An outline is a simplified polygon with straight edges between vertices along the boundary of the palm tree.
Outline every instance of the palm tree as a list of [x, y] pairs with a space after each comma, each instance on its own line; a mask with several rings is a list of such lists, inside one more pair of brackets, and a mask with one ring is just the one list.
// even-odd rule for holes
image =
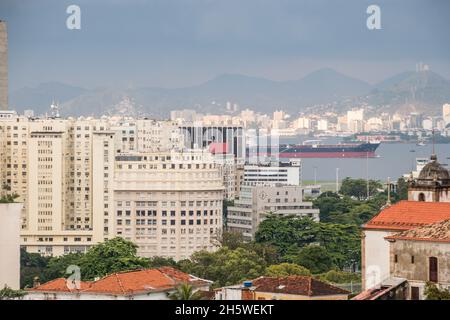
[[194, 290], [192, 286], [186, 283], [183, 283], [183, 284], [177, 287], [175, 292], [168, 294], [169, 299], [174, 300], [201, 300], [202, 296], [200, 292], [198, 291], [194, 292]]

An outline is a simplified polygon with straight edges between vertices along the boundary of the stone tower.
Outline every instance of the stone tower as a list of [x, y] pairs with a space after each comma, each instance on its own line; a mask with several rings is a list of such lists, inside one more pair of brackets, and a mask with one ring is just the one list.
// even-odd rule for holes
[[413, 201], [440, 202], [450, 202], [450, 173], [437, 161], [437, 157], [434, 153], [430, 159], [430, 161], [421, 171], [418, 178], [409, 182], [408, 191], [408, 200]]
[[7, 31], [6, 22], [0, 20], [0, 110], [8, 110], [8, 46]]

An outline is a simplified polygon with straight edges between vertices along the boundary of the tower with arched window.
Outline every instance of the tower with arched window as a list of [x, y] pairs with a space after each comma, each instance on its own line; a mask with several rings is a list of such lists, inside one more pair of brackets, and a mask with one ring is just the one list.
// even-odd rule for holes
[[440, 164], [437, 160], [437, 156], [433, 154], [430, 159], [431, 160], [421, 171], [418, 178], [410, 181], [408, 187], [408, 200], [411, 201], [440, 202], [450, 202], [450, 176], [449, 171]]

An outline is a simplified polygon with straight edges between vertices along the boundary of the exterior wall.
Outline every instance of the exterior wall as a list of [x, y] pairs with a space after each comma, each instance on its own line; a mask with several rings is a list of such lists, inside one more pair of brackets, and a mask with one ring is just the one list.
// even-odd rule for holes
[[6, 22], [0, 20], [0, 110], [8, 110], [8, 42]]
[[188, 258], [193, 252], [203, 249], [210, 250], [217, 248], [216, 238], [222, 231], [222, 218], [223, 184], [218, 165], [214, 161], [210, 153], [199, 151], [179, 153], [156, 153], [140, 154], [136, 156], [117, 156], [116, 161], [116, 170], [114, 199], [115, 203], [115, 231], [117, 235], [134, 242], [138, 245], [138, 254], [147, 257], [156, 256], [171, 257], [177, 260]]
[[319, 209], [312, 209], [312, 202], [303, 202], [303, 189], [299, 186], [279, 185], [277, 186], [241, 186], [241, 195], [239, 199], [235, 201], [235, 205], [228, 208], [227, 226], [228, 230], [242, 233], [246, 239], [253, 239], [260, 223], [265, 219], [265, 214], [272, 213], [286, 216], [290, 215], [303, 216], [308, 216], [319, 222]]
[[348, 295], [336, 295], [316, 296], [309, 296], [290, 294], [281, 293], [259, 292], [255, 292], [254, 295], [254, 300], [348, 300]]
[[[424, 288], [427, 281], [429, 281], [429, 257], [436, 257], [438, 260], [438, 285], [445, 288], [450, 287], [450, 243], [441, 243], [426, 241], [397, 240], [390, 243], [390, 271], [393, 276], [408, 279], [409, 285], [419, 287], [420, 299], [424, 299]], [[397, 254], [397, 263], [395, 263], [395, 257]], [[414, 263], [412, 263], [412, 257], [414, 257]]]
[[440, 187], [442, 188], [422, 188], [419, 187], [415, 188], [409, 188], [408, 193], [408, 200], [411, 201], [419, 201], [419, 195], [422, 194], [425, 196], [425, 201], [428, 202], [450, 202], [450, 188]]
[[315, 296], [309, 296], [290, 294], [282, 293], [262, 292], [245, 289], [239, 286], [233, 287], [224, 287], [216, 291], [215, 296], [215, 300], [348, 300], [348, 295], [337, 295]]
[[20, 215], [23, 204], [19, 203], [12, 203], [4, 204], [0, 203], [0, 288], [1, 290], [5, 285], [17, 291], [20, 287]]
[[363, 235], [364, 239], [362, 267], [363, 287], [363, 291], [374, 287], [390, 276], [389, 243], [383, 238], [394, 233], [392, 232], [380, 230], [364, 230]]

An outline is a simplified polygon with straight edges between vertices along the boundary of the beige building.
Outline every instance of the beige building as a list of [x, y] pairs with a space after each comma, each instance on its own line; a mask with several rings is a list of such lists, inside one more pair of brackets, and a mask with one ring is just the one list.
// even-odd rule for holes
[[0, 290], [7, 286], [17, 291], [20, 287], [20, 218], [22, 203], [0, 203]]
[[222, 230], [222, 217], [223, 183], [219, 168], [211, 154], [206, 151], [199, 150], [195, 151], [120, 155], [116, 156], [116, 166], [114, 194], [116, 234], [134, 242], [139, 246], [137, 254], [148, 257], [153, 256], [171, 257], [177, 260], [188, 258], [193, 252], [203, 249], [212, 250], [216, 248], [217, 244], [215, 240]]
[[[184, 142], [179, 135], [179, 128], [171, 121], [136, 120], [111, 117], [67, 119], [54, 118], [36, 119], [22, 117], [10, 112], [1, 112], [0, 117], [0, 195], [17, 193], [24, 204], [21, 216], [21, 244], [30, 252], [36, 252], [46, 255], [59, 255], [71, 252], [84, 252], [92, 245], [119, 234], [140, 244], [140, 253], [145, 256], [160, 255], [179, 259], [187, 257], [195, 250], [213, 248], [212, 240], [222, 230], [222, 202], [224, 194], [223, 183], [227, 183], [227, 194], [231, 195], [235, 189], [234, 158], [228, 158], [220, 165], [209, 151], [187, 151], [180, 148]], [[122, 211], [124, 219], [118, 219], [117, 211]], [[125, 218], [129, 211], [133, 221]], [[176, 219], [171, 219], [172, 212], [176, 212]], [[175, 227], [171, 224], [175, 220]]]
[[427, 282], [435, 283], [441, 288], [445, 289], [450, 288], [450, 220], [445, 220], [436, 223], [398, 233], [385, 238], [390, 244], [390, 272], [392, 276], [407, 279], [409, 286], [409, 290], [408, 299], [417, 300], [421, 300], [425, 299], [424, 290]]
[[7, 27], [5, 21], [0, 20], [0, 110], [8, 110], [8, 46]]
[[450, 185], [449, 174], [446, 169], [438, 163], [435, 155], [433, 155], [430, 162], [423, 167], [417, 179], [409, 180], [408, 195], [408, 201], [401, 201], [393, 205], [386, 206], [383, 210], [369, 221], [362, 227], [363, 231], [362, 238], [362, 273], [363, 289], [368, 290], [378, 286], [391, 278], [392, 262], [390, 256], [390, 249], [389, 242], [385, 239], [399, 232], [402, 232], [445, 220], [450, 219], [450, 203], [448, 200], [448, 192]]
[[0, 145], [1, 168], [0, 175], [3, 195], [17, 193], [20, 201], [24, 202], [21, 218], [21, 244], [29, 251], [49, 255], [58, 255], [74, 251], [84, 251], [91, 245], [108, 237], [113, 228], [113, 221], [107, 218], [112, 207], [112, 190], [110, 190], [114, 176], [114, 133], [107, 131], [107, 123], [94, 119], [30, 119], [17, 116], [0, 120], [0, 133], [3, 139]]

